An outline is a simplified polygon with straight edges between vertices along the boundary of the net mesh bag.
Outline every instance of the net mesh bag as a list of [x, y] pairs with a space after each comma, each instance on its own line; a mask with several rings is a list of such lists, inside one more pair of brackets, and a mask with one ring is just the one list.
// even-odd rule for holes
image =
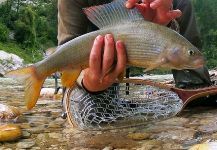
[[64, 98], [66, 110], [69, 122], [75, 126], [81, 129], [91, 129], [95, 130], [100, 129], [109, 129], [140, 125], [145, 124], [153, 120], [157, 120], [170, 117], [176, 115], [181, 109], [183, 105], [182, 101], [177, 94], [173, 92], [168, 90], [162, 89], [152, 86], [142, 84], [128, 83], [119, 83], [114, 85], [105, 91], [99, 94], [90, 94], [86, 92], [80, 87], [78, 86], [72, 89], [67, 89]]

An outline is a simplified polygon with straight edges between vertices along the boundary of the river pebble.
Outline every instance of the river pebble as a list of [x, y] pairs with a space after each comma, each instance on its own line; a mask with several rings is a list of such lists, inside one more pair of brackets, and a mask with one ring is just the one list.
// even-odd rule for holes
[[130, 139], [137, 140], [144, 140], [149, 138], [150, 136], [150, 134], [148, 133], [132, 133], [128, 134], [128, 136]]
[[22, 138], [30, 138], [31, 135], [32, 134], [27, 131], [22, 131]]
[[106, 147], [101, 150], [113, 150], [113, 147], [109, 146]]
[[17, 144], [17, 148], [21, 148], [26, 149], [33, 147], [35, 145], [35, 141], [34, 141], [30, 139], [26, 139], [19, 141]]
[[12, 141], [16, 140], [22, 136], [22, 132], [19, 126], [12, 124], [3, 124], [5, 125], [0, 125], [0, 142], [11, 141]]
[[162, 143], [162, 141], [154, 140], [148, 140], [144, 141], [140, 149], [139, 147], [137, 150], [154, 150], [152, 149], [157, 150], [161, 150], [162, 148], [163, 141]]

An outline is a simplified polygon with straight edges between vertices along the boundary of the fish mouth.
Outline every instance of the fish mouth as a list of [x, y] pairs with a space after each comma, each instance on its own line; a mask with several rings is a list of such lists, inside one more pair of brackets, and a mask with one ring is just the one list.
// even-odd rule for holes
[[204, 67], [205, 61], [202, 59], [199, 59], [195, 60], [189, 63], [180, 65], [183, 67], [177, 68], [177, 67], [175, 68], [179, 70], [186, 69], [196, 69]]
[[196, 68], [194, 69], [199, 68], [205, 67], [204, 66], [205, 62], [203, 58], [199, 59], [197, 59], [193, 61], [193, 66]]

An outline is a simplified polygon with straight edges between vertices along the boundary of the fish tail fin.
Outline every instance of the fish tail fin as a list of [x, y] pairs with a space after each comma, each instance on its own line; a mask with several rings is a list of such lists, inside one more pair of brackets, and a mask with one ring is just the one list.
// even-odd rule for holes
[[36, 69], [34, 66], [29, 66], [31, 67], [28, 67], [11, 71], [5, 74], [7, 75], [4, 76], [14, 78], [20, 80], [24, 82], [25, 86], [25, 102], [28, 110], [32, 109], [35, 105], [39, 97], [40, 93], [40, 91], [46, 78], [47, 77], [42, 77], [38, 75], [37, 76]]

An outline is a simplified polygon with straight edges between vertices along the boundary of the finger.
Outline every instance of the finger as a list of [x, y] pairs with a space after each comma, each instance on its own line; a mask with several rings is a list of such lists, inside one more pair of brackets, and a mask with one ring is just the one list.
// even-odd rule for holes
[[146, 4], [153, 2], [155, 0], [142, 0], [143, 3], [148, 3]]
[[127, 0], [126, 4], [124, 5], [128, 8], [133, 8], [138, 1], [139, 0]]
[[170, 10], [172, 5], [172, 0], [155, 0], [151, 2], [150, 1], [150, 6], [152, 9], [156, 9], [160, 7], [164, 7], [164, 9], [166, 9]]
[[98, 35], [94, 41], [94, 43], [90, 53], [89, 63], [89, 67], [94, 74], [99, 75], [101, 74], [101, 70], [102, 58], [102, 50], [104, 43], [104, 37], [100, 35], [99, 36]]
[[135, 4], [135, 6], [140, 12], [141, 13], [145, 12], [145, 9], [148, 8], [148, 5], [143, 3], [139, 4]]
[[181, 16], [182, 14], [182, 12], [181, 11], [177, 9], [178, 10], [173, 10], [168, 12], [167, 14], [168, 18], [170, 18], [172, 20], [177, 18]]
[[105, 37], [105, 44], [103, 58], [102, 70], [103, 74], [110, 70], [112, 65], [114, 62], [114, 40], [112, 35], [111, 34], [107, 34]]
[[115, 70], [114, 69], [116, 77], [115, 78], [121, 73], [124, 72], [124, 71], [126, 67], [127, 57], [125, 47], [123, 43], [124, 42], [118, 41], [116, 42], [117, 56], [117, 64]]

